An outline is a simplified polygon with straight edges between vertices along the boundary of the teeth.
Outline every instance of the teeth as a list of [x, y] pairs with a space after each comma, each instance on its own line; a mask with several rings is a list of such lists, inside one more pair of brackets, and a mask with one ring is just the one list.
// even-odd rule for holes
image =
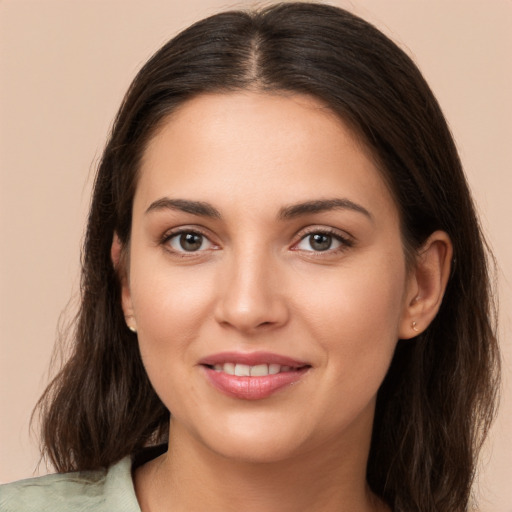
[[215, 364], [212, 368], [216, 371], [222, 371], [226, 374], [240, 376], [261, 376], [274, 375], [279, 373], [292, 371], [292, 367], [286, 365], [282, 366], [278, 364], [262, 364], [251, 366], [243, 364], [226, 363], [222, 364]]
[[223, 365], [218, 365], [222, 368], [223, 366], [223, 371], [228, 374], [231, 375], [235, 375], [235, 364], [231, 363], [226, 363]]
[[278, 364], [270, 364], [268, 373], [272, 375], [272, 374], [276, 374], [280, 372], [281, 370], [281, 366]]
[[235, 373], [233, 373], [237, 376], [250, 376], [250, 366], [248, 365], [240, 364], [236, 364], [235, 369]]
[[251, 367], [250, 370], [250, 375], [253, 376], [265, 376], [269, 374], [269, 369], [267, 364], [259, 364], [261, 365], [256, 365]]

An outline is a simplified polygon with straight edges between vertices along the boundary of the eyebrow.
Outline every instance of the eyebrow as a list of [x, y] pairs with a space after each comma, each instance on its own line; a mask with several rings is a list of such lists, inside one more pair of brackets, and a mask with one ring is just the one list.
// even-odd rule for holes
[[309, 214], [314, 214], [334, 210], [351, 210], [360, 213], [364, 215], [373, 221], [373, 216], [366, 208], [348, 199], [344, 199], [334, 198], [335, 199], [314, 200], [287, 206], [281, 209], [279, 215], [279, 219], [287, 220]]
[[[280, 209], [278, 216], [279, 220], [290, 220], [304, 215], [320, 213], [333, 210], [351, 210], [364, 215], [373, 221], [373, 216], [366, 208], [350, 200], [346, 199], [335, 198], [333, 199], [312, 200], [287, 206]], [[165, 197], [153, 202], [147, 209], [145, 213], [167, 209], [181, 211], [199, 216], [220, 219], [222, 218], [220, 212], [210, 204], [206, 202], [181, 199], [173, 199]]]
[[221, 219], [221, 215], [218, 210], [208, 203], [200, 201], [195, 201], [180, 199], [172, 199], [165, 197], [153, 202], [146, 210], [145, 214], [155, 211], [166, 210], [166, 209], [182, 211], [188, 213], [199, 216]]

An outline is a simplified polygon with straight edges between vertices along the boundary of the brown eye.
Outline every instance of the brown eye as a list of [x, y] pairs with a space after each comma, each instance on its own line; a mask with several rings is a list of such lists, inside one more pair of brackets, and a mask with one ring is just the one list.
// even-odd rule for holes
[[316, 251], [324, 251], [330, 249], [332, 245], [332, 236], [320, 233], [316, 233], [309, 236], [309, 244], [312, 249]]
[[206, 237], [199, 233], [193, 232], [184, 232], [176, 234], [169, 239], [169, 243], [172, 249], [178, 252], [196, 252], [202, 250], [208, 249], [211, 245], [211, 244]]
[[337, 234], [319, 231], [310, 233], [304, 236], [296, 246], [297, 250], [312, 252], [321, 252], [332, 251], [344, 247], [353, 245], [350, 241]]

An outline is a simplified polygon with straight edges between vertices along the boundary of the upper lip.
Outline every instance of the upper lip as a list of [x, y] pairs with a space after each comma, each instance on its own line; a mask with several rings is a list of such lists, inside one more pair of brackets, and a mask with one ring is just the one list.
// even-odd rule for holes
[[204, 357], [199, 362], [200, 365], [212, 366], [227, 363], [244, 364], [249, 366], [253, 366], [261, 364], [278, 364], [282, 366], [288, 366], [292, 368], [300, 368], [306, 366], [310, 366], [310, 364], [304, 361], [297, 360], [286, 356], [268, 352], [254, 352], [250, 353], [234, 352], [221, 352]]

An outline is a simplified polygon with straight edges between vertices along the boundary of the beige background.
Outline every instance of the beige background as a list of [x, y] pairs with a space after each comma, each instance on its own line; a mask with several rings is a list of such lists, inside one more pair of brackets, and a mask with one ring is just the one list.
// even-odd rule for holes
[[[195, 20], [227, 7], [251, 5], [247, 2], [232, 3], [219, 0], [118, 1], [114, 0], [0, 0], [0, 343], [0, 482], [34, 475], [38, 460], [36, 439], [29, 436], [29, 416], [32, 408], [48, 379], [47, 370], [60, 314], [78, 287], [79, 248], [88, 204], [92, 177], [107, 132], [123, 94], [138, 68], [163, 42]], [[451, 0], [369, 0], [351, 1], [337, 0], [330, 3], [345, 7], [375, 23], [413, 56], [437, 95], [452, 128], [491, 243], [500, 264], [501, 326], [505, 378], [501, 412], [484, 455], [478, 490], [483, 512], [512, 512], [512, 337], [511, 333], [512, 273], [511, 201], [512, 89], [512, 0], [459, 1]], [[70, 306], [64, 319], [74, 310]]]

